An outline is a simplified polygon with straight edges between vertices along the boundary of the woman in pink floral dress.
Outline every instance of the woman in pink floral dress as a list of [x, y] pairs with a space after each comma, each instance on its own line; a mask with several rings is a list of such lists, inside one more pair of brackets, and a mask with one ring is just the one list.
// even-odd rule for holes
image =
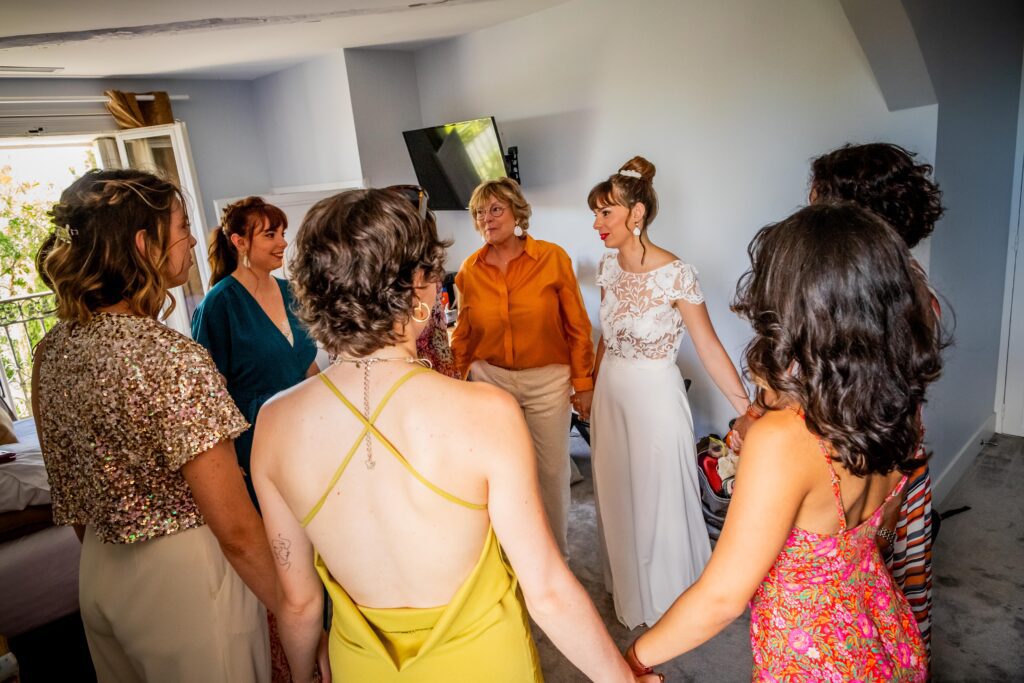
[[747, 432], [730, 509], [722, 535], [702, 576], [626, 653], [637, 674], [702, 644], [750, 607], [755, 681], [923, 681], [927, 675], [925, 647], [906, 599], [894, 585], [873, 539], [886, 503], [902, 490], [909, 472], [918, 467], [919, 413], [927, 386], [940, 375], [942, 342], [936, 333], [928, 288], [898, 234], [878, 217], [851, 204], [823, 204], [805, 208], [780, 223], [762, 229], [750, 246], [752, 269], [741, 279], [733, 309], [752, 322], [755, 335], [745, 354], [749, 370], [759, 387], [758, 404], [768, 412]]

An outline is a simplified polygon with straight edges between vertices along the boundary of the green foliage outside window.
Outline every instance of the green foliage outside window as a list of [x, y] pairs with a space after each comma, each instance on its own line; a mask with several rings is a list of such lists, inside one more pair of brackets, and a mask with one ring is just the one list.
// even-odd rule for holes
[[[53, 203], [59, 199], [60, 190], [50, 185], [44, 186], [37, 182], [16, 179], [9, 164], [0, 168], [0, 363], [10, 396], [5, 390], [1, 400], [11, 406], [18, 418], [30, 416], [30, 384], [33, 349], [56, 321], [54, 299], [35, 269], [35, 258], [39, 248], [53, 229], [48, 215]], [[92, 154], [87, 152], [85, 162], [88, 167], [96, 166]], [[73, 167], [70, 174], [77, 175]]]

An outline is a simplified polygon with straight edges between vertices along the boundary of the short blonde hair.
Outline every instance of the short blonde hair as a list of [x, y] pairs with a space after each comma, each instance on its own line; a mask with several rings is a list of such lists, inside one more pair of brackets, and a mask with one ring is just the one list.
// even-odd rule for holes
[[469, 210], [476, 226], [476, 211], [484, 205], [488, 200], [495, 199], [509, 205], [517, 223], [524, 232], [528, 230], [530, 217], [532, 213], [531, 207], [524, 197], [518, 183], [511, 178], [506, 177], [482, 182], [474, 191], [469, 202]]
[[[124, 170], [91, 170], [69, 186], [49, 214], [56, 230], [47, 243], [52, 246], [43, 263], [45, 274], [52, 282], [57, 302], [57, 315], [61, 320], [88, 323], [97, 309], [127, 300], [132, 310], [142, 315], [157, 317], [169, 299], [168, 315], [175, 305], [163, 268], [167, 259], [171, 216], [176, 201], [185, 212], [185, 203], [178, 187], [169, 181], [145, 172]], [[147, 248], [143, 254], [136, 247], [135, 234], [143, 230]]]

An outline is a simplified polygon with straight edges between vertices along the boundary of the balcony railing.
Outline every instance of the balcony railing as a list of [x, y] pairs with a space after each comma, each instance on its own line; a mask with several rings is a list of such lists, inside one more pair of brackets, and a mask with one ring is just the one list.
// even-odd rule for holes
[[57, 322], [53, 292], [42, 292], [0, 300], [0, 399], [17, 419], [31, 416], [31, 376], [34, 348], [45, 334]]

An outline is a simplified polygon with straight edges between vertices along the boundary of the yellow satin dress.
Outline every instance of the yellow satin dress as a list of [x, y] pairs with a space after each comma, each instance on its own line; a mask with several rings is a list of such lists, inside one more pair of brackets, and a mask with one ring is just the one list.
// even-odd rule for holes
[[[515, 574], [508, 562], [491, 527], [478, 562], [447, 605], [429, 608], [373, 608], [357, 605], [333, 577], [317, 552], [313, 561], [334, 606], [329, 642], [329, 651], [333, 680], [345, 683], [433, 682], [444, 683], [472, 682], [515, 683], [544, 681], [527, 614]], [[474, 510], [486, 509], [486, 505], [473, 504], [444, 491], [421, 476], [373, 424], [394, 392], [412, 376], [429, 370], [418, 367], [397, 380], [368, 420], [322, 373], [320, 379], [365, 426], [331, 480], [326, 491], [302, 522], [304, 527], [315, 517], [368, 432], [378, 439], [418, 481], [452, 503]]]

